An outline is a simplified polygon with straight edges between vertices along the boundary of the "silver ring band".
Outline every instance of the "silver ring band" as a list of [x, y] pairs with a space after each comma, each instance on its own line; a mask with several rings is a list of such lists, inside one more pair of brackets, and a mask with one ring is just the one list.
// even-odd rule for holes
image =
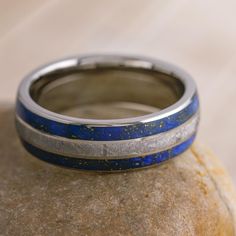
[[[90, 55], [65, 59], [48, 64], [34, 71], [21, 82], [18, 92], [16, 108], [16, 124], [19, 135], [26, 149], [32, 154], [45, 161], [61, 166], [86, 170], [103, 171], [115, 171], [142, 168], [158, 164], [180, 154], [190, 146], [196, 135], [199, 119], [199, 102], [195, 83], [189, 75], [180, 69], [167, 63], [149, 58], [112, 55]], [[94, 115], [94, 108], [98, 114]]]

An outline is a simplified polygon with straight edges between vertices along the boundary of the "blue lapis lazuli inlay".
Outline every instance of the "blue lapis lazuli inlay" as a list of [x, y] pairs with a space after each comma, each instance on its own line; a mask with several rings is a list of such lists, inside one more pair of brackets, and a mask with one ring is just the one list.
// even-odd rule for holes
[[191, 102], [187, 107], [175, 114], [169, 116], [160, 120], [143, 123], [137, 123], [133, 125], [122, 126], [106, 127], [89, 127], [85, 125], [77, 124], [66, 124], [51, 120], [38, 115], [34, 113], [29, 110], [19, 101], [17, 103], [17, 114], [27, 123], [33, 127], [37, 129], [50, 134], [68, 138], [73, 139], [87, 140], [106, 141], [126, 140], [144, 137], [157, 134], [163, 132], [170, 130], [184, 123], [196, 113], [199, 107], [199, 103], [198, 96], [194, 95]]
[[81, 158], [67, 157], [42, 150], [22, 140], [23, 144], [28, 151], [35, 156], [44, 161], [57, 165], [65, 167], [79, 169], [83, 170], [102, 171], [113, 171], [122, 170], [135, 169], [147, 167], [152, 165], [159, 164], [180, 154], [184, 152], [193, 142], [195, 138], [195, 135], [178, 145], [168, 150], [163, 151], [158, 153], [149, 155], [142, 157], [135, 157], [127, 159], [100, 160], [96, 159], [85, 159]]

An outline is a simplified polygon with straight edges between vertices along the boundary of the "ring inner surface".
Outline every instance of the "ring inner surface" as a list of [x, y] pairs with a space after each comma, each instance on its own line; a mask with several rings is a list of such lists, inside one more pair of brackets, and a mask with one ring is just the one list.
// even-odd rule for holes
[[135, 117], [153, 113], [165, 108], [177, 102], [182, 96], [185, 89], [183, 84], [178, 78], [153, 70], [137, 68], [119, 68], [105, 67], [107, 68], [79, 69], [56, 71], [52, 72], [46, 75], [41, 77], [32, 84], [30, 88], [30, 94], [33, 100], [46, 109], [57, 113], [74, 117], [92, 119], [115, 119]]

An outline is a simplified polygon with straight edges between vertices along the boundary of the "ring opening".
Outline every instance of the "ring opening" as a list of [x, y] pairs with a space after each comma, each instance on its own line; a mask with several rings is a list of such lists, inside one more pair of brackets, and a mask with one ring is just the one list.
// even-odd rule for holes
[[48, 110], [61, 114], [79, 118], [92, 119], [115, 119], [135, 117], [144, 115], [159, 111], [170, 106], [179, 100], [183, 96], [185, 88], [183, 82], [179, 79], [173, 76], [154, 70], [140, 68], [124, 67], [110, 67], [108, 66], [89, 69], [74, 68], [69, 70], [56, 70], [39, 78], [33, 82], [30, 88], [30, 95], [35, 102]]

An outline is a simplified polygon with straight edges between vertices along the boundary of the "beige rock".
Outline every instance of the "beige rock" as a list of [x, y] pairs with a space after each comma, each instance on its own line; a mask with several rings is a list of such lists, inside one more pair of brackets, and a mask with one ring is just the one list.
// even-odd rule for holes
[[1, 125], [0, 142], [0, 235], [51, 235], [94, 235], [98, 236], [123, 235], [148, 236], [157, 235], [180, 236], [197, 235], [206, 236], [225, 235], [230, 236], [235, 234], [235, 193], [229, 178], [216, 159], [209, 152], [195, 144], [191, 149], [180, 156], [160, 166], [144, 170], [124, 173], [100, 174], [92, 174], [56, 167], [40, 161], [25, 152], [17, 137], [14, 126], [13, 107], [4, 108], [0, 112], [0, 121]]

